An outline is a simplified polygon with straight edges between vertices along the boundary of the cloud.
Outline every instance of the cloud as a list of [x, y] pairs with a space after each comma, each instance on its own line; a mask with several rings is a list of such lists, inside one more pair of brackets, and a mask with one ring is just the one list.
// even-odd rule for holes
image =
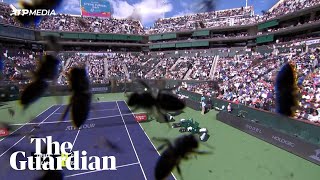
[[63, 0], [63, 1], [60, 6], [58, 11], [59, 13], [61, 12], [65, 13], [67, 12], [69, 14], [80, 14], [80, 1], [78, 0]]
[[198, 3], [196, 2], [181, 2], [181, 4], [182, 10], [178, 11], [177, 13], [172, 16], [173, 17], [177, 17], [193, 14], [197, 13], [196, 12], [196, 8], [194, 8], [198, 6]]
[[126, 18], [130, 16], [134, 11], [136, 15], [140, 16], [141, 19], [140, 19], [143, 24], [147, 24], [156, 20], [160, 18], [163, 18], [165, 13], [169, 12], [173, 9], [173, 5], [167, 0], [162, 0], [161, 2], [158, 0], [142, 0], [139, 2], [133, 4], [129, 4], [128, 2], [120, 0], [109, 0], [110, 3], [113, 8], [113, 16], [117, 18]]
[[126, 18], [132, 14], [134, 9], [134, 7], [126, 2], [127, 1], [117, 0], [109, 0], [110, 3], [113, 9], [113, 13], [112, 16], [116, 18]]

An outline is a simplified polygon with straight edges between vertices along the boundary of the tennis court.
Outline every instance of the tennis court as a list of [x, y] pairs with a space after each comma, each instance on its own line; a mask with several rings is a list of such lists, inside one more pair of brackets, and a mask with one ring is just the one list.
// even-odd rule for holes
[[[153, 121], [138, 124], [124, 101], [123, 93], [96, 94], [101, 100], [109, 102], [94, 103], [87, 125], [103, 123], [92, 128], [84, 128], [80, 130], [77, 138], [78, 130], [66, 131], [71, 124], [67, 118], [64, 123], [57, 123], [65, 106], [52, 105], [56, 99], [52, 97], [43, 97], [28, 110], [28, 114], [37, 115], [29, 124], [24, 125], [28, 120], [20, 115], [19, 108], [16, 101], [8, 103], [17, 110], [16, 115], [11, 120], [6, 109], [0, 111], [0, 116], [3, 120], [21, 124], [16, 126], [19, 128], [13, 135], [31, 131], [34, 127], [42, 122], [40, 129], [36, 128], [37, 136], [41, 137], [51, 135], [59, 142], [68, 141], [74, 144], [74, 150], [86, 150], [88, 155], [109, 156], [114, 155], [117, 159], [118, 171], [91, 172], [87, 171], [64, 171], [66, 179], [104, 178], [121, 180], [130, 178], [136, 180], [144, 180], [143, 169], [147, 180], [153, 180], [153, 170], [156, 160], [159, 156], [154, 147], [160, 146], [163, 142], [151, 141], [147, 138], [157, 137], [173, 139], [183, 134], [176, 129], [169, 128], [167, 124], [163, 124]], [[210, 136], [207, 142], [201, 144], [199, 150], [212, 152], [212, 154], [195, 157], [191, 156], [187, 161], [182, 161], [180, 166], [184, 180], [193, 180], [197, 179], [206, 180], [299, 180], [303, 179], [318, 180], [320, 176], [320, 170], [319, 166], [234, 128], [215, 119], [217, 111], [212, 111], [204, 115], [189, 108], [185, 108], [181, 114], [175, 117], [176, 122], [183, 118], [191, 118], [200, 123], [200, 127], [206, 127]], [[0, 155], [4, 153], [9, 147], [14, 146], [0, 158], [1, 166], [0, 175], [6, 179], [16, 179], [21, 177], [34, 180], [36, 176], [40, 176], [42, 172], [33, 172], [27, 171], [21, 172], [12, 170], [8, 163], [12, 152], [22, 149], [32, 150], [27, 136], [19, 142], [23, 136], [19, 135], [6, 138], [0, 142]], [[99, 141], [100, 137], [109, 139], [120, 147], [121, 153], [108, 148], [104, 149], [95, 147]], [[202, 144], [207, 144], [215, 149], [210, 149]], [[176, 179], [181, 179], [174, 169]], [[128, 134], [130, 134], [133, 145], [132, 145]], [[68, 102], [68, 96], [64, 102]], [[171, 175], [170, 179], [174, 179]], [[135, 147], [136, 155], [133, 146]]]
[[[87, 151], [87, 156], [115, 156], [116, 160], [117, 170], [93, 171], [74, 170], [74, 171], [65, 169], [63, 173], [66, 179], [89, 179], [94, 177], [96, 179], [127, 179], [128, 176], [132, 179], [153, 179], [154, 175], [154, 167], [159, 155], [141, 127], [136, 121], [132, 113], [124, 101], [115, 101], [111, 102], [102, 102], [92, 104], [92, 108], [89, 117], [86, 122], [79, 130], [72, 128], [69, 118], [59, 123], [66, 106], [64, 105], [56, 105], [52, 106], [40, 114], [30, 122], [25, 124], [12, 124], [18, 126], [12, 135], [1, 140], [0, 145], [0, 163], [9, 167], [9, 159], [12, 153], [16, 151], [21, 150], [28, 152], [25, 156], [30, 156], [35, 149], [34, 144], [30, 144], [30, 135], [37, 137], [41, 137], [52, 136], [52, 140], [62, 143], [67, 141], [72, 143], [73, 147], [72, 151]], [[41, 176], [41, 172], [28, 170], [24, 171], [17, 171], [10, 168], [2, 168], [0, 173], [2, 178], [7, 179], [35, 179], [39, 176]], [[100, 143], [107, 139], [117, 145], [117, 149], [109, 148]], [[175, 179], [172, 175], [169, 179]]]

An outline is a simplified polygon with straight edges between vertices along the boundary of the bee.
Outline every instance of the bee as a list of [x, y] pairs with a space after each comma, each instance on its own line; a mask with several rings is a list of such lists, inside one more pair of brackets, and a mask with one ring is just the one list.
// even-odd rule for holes
[[20, 99], [20, 103], [22, 104], [24, 109], [26, 109], [29, 105], [37, 100], [45, 93], [49, 86], [49, 84], [46, 80], [54, 80], [58, 75], [60, 60], [55, 57], [51, 55], [45, 55], [42, 62], [40, 62], [40, 65], [36, 72], [33, 72], [34, 78], [35, 80], [26, 86], [26, 88], [22, 91]]
[[193, 154], [210, 154], [210, 152], [205, 152], [197, 151], [198, 147], [199, 147], [199, 143], [195, 136], [191, 134], [187, 135], [184, 135], [179, 137], [175, 139], [174, 143], [171, 143], [168, 139], [154, 138], [154, 140], [163, 141], [166, 143], [162, 145], [157, 149], [160, 150], [167, 146], [169, 147], [163, 151], [156, 164], [155, 169], [155, 179], [158, 180], [162, 180], [169, 176], [169, 175], [175, 167], [176, 167], [179, 174], [182, 178], [181, 171], [181, 170], [179, 166], [181, 160], [186, 159], [188, 159], [188, 155]]
[[276, 79], [275, 87], [276, 93], [276, 109], [277, 113], [287, 116], [293, 117], [297, 108], [298, 108], [298, 93], [299, 89], [297, 83], [297, 73], [294, 64], [290, 63], [286, 63], [286, 64], [282, 66], [282, 67], [278, 73]]
[[[38, 180], [62, 180], [64, 179], [64, 175], [62, 171], [61, 170], [43, 170], [44, 173], [41, 178], [38, 178]], [[46, 146], [41, 149], [41, 154], [47, 154], [47, 146]], [[49, 157], [44, 157], [46, 158], [42, 159], [42, 163], [48, 162], [49, 161]], [[56, 151], [56, 147], [52, 144], [51, 146], [52, 152], [54, 152]], [[56, 169], [58, 166], [58, 161], [55, 161], [54, 164], [54, 168]], [[61, 155], [50, 155], [51, 157], [56, 158], [60, 156]], [[58, 150], [58, 153], [61, 154], [61, 152], [62, 151]], [[30, 154], [33, 154], [34, 156], [34, 152]]]
[[45, 171], [44, 175], [40, 178], [37, 180], [62, 180], [64, 179], [64, 175], [63, 175], [62, 171], [56, 170], [48, 170], [46, 171]]
[[55, 36], [49, 35], [50, 36], [46, 36], [47, 46], [48, 50], [53, 51], [56, 53], [60, 52], [63, 48], [63, 46], [59, 43], [59, 39]]
[[12, 118], [15, 114], [15, 112], [11, 107], [10, 109], [9, 107], [8, 112]]
[[118, 152], [122, 152], [121, 151], [120, 147], [113, 142], [108, 139], [109, 138], [104, 137], [100, 137], [98, 140], [97, 144], [95, 145], [94, 146], [95, 149], [102, 149], [106, 148], [114, 150]]
[[89, 78], [87, 72], [85, 68], [80, 68], [76, 67], [72, 69], [71, 68], [69, 80], [71, 88], [72, 93], [73, 93], [71, 97], [70, 102], [65, 111], [62, 119], [65, 119], [66, 115], [71, 107], [71, 116], [73, 124], [76, 128], [79, 128], [86, 120], [89, 114], [91, 103], [92, 94], [90, 91], [90, 87]]
[[141, 108], [146, 109], [150, 111], [155, 107], [162, 121], [169, 122], [169, 117], [165, 114], [168, 112], [174, 112], [179, 111], [185, 108], [185, 103], [173, 94], [169, 92], [173, 90], [174, 89], [165, 89], [159, 90], [159, 91], [155, 97], [150, 90], [150, 88], [146, 83], [141, 80], [137, 81], [145, 87], [145, 91], [141, 93], [134, 93], [129, 96], [128, 103], [129, 106], [133, 106], [136, 108]]

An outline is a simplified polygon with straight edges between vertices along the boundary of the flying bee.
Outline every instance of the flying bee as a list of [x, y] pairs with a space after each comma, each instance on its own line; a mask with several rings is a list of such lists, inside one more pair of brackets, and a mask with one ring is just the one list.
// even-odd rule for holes
[[118, 152], [122, 152], [121, 151], [120, 147], [113, 142], [108, 139], [109, 138], [104, 137], [100, 137], [98, 140], [97, 144], [93, 147], [97, 149], [99, 149], [97, 148], [102, 149], [106, 148], [114, 150]]
[[9, 107], [8, 112], [12, 118], [15, 114], [15, 112], [11, 107], [10, 109]]
[[44, 175], [40, 178], [37, 180], [62, 180], [64, 179], [64, 175], [63, 175], [62, 171], [56, 170], [48, 170], [46, 171], [45, 171]]
[[20, 102], [23, 106], [25, 110], [29, 105], [37, 100], [45, 93], [49, 86], [49, 84], [46, 80], [53, 80], [58, 76], [58, 72], [60, 61], [60, 60], [55, 57], [51, 55], [45, 55], [42, 62], [41, 61], [39, 67], [34, 73], [33, 71], [34, 78], [35, 80], [26, 86], [26, 88], [22, 91], [20, 99]]
[[293, 117], [297, 108], [299, 107], [299, 88], [297, 84], [297, 72], [294, 64], [292, 63], [285, 63], [281, 68], [277, 75], [275, 84], [276, 96], [276, 112], [282, 115]]
[[85, 122], [89, 114], [91, 103], [92, 93], [91, 95], [90, 88], [89, 78], [85, 68], [80, 68], [76, 67], [72, 69], [71, 70], [69, 76], [69, 80], [72, 93], [73, 93], [71, 97], [70, 102], [65, 111], [63, 115], [63, 119], [65, 119], [66, 115], [71, 107], [71, 115], [72, 121], [74, 126], [78, 128]]
[[50, 35], [48, 36], [46, 36], [47, 46], [48, 50], [53, 51], [57, 53], [61, 51], [63, 48], [63, 46], [57, 41], [59, 41], [58, 37]]
[[163, 151], [156, 164], [155, 171], [155, 179], [158, 180], [162, 180], [169, 176], [169, 175], [175, 167], [176, 167], [179, 174], [182, 178], [181, 171], [181, 170], [179, 166], [181, 160], [190, 158], [188, 156], [188, 155], [193, 154], [210, 154], [210, 152], [206, 152], [198, 151], [197, 150], [199, 146], [199, 143], [195, 136], [191, 134], [187, 135], [184, 135], [179, 137], [174, 140], [174, 143], [171, 143], [168, 139], [154, 138], [154, 140], [162, 141], [166, 143], [162, 145], [157, 149], [160, 150], [167, 146], [169, 147]]
[[173, 90], [174, 89], [165, 89], [159, 90], [159, 91], [155, 97], [150, 90], [150, 88], [146, 83], [141, 80], [137, 81], [145, 87], [145, 91], [141, 93], [134, 93], [129, 96], [128, 104], [129, 106], [133, 106], [136, 108], [142, 108], [150, 111], [155, 107], [158, 114], [159, 114], [162, 121], [169, 122], [169, 117], [165, 114], [168, 112], [174, 112], [179, 111], [185, 108], [185, 103], [173, 94], [169, 92]]

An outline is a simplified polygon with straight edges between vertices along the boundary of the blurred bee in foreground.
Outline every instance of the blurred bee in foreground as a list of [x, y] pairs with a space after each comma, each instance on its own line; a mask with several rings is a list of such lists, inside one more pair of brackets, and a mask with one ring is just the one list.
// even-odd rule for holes
[[12, 118], [15, 114], [15, 112], [11, 107], [10, 109], [9, 107], [8, 112]]
[[294, 64], [290, 63], [285, 63], [280, 70], [277, 75], [276, 80], [275, 88], [276, 92], [276, 109], [277, 113], [288, 116], [293, 117], [297, 108], [298, 108], [298, 93], [299, 89], [297, 83], [297, 73]]
[[188, 155], [193, 154], [191, 153], [198, 154], [210, 154], [210, 152], [203, 152], [197, 151], [198, 146], [199, 148], [199, 143], [195, 136], [191, 134], [187, 135], [185, 135], [181, 136], [176, 139], [175, 140], [173, 144], [167, 139], [154, 138], [154, 140], [162, 141], [166, 143], [164, 144], [158, 148], [159, 151], [163, 149], [164, 147], [168, 146], [168, 148], [163, 151], [157, 162], [155, 169], [155, 179], [158, 180], [163, 180], [170, 175], [170, 174], [175, 167], [176, 167], [179, 174], [182, 178], [181, 171], [181, 170], [179, 166], [181, 160], [184, 159], [188, 159]]
[[62, 171], [56, 170], [48, 170], [46, 171], [45, 171], [44, 175], [40, 178], [37, 180], [62, 180], [64, 179], [64, 175], [63, 175]]
[[136, 108], [142, 108], [151, 111], [155, 108], [156, 108], [156, 112], [161, 116], [159, 117], [162, 122], [169, 122], [169, 119], [167, 115], [166, 116], [167, 112], [174, 112], [179, 111], [185, 108], [185, 103], [172, 93], [170, 91], [174, 90], [172, 89], [165, 89], [159, 90], [159, 91], [155, 97], [152, 93], [152, 92], [147, 84], [141, 80], [137, 81], [145, 87], [145, 91], [141, 93], [136, 92], [130, 95], [128, 100], [128, 104], [129, 106], [133, 106]]
[[20, 99], [20, 103], [22, 104], [24, 109], [26, 109], [29, 105], [37, 100], [45, 93], [49, 86], [48, 80], [53, 80], [58, 76], [58, 72], [60, 61], [60, 60], [55, 57], [51, 55], [45, 55], [43, 59], [40, 63], [38, 68], [34, 73], [33, 71], [34, 81], [27, 85], [25, 89], [22, 91]]
[[69, 82], [71, 89], [72, 93], [73, 93], [71, 97], [70, 102], [65, 111], [62, 118], [65, 119], [66, 115], [67, 115], [70, 108], [71, 108], [71, 116], [73, 124], [76, 128], [79, 128], [86, 120], [89, 114], [91, 103], [92, 93], [91, 95], [90, 88], [89, 78], [85, 68], [80, 68], [76, 67], [72, 69], [71, 70], [69, 75], [70, 77]]

